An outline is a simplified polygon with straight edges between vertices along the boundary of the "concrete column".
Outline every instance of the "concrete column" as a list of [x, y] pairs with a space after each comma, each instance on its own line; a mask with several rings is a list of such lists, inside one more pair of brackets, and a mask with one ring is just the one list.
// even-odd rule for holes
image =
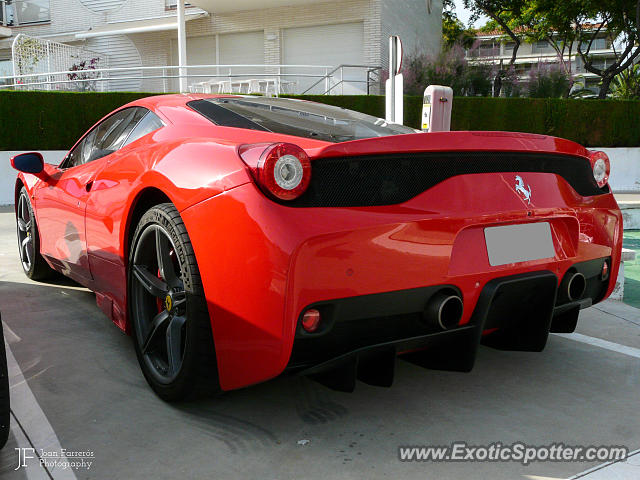
[[179, 88], [181, 93], [187, 93], [188, 89], [187, 79], [185, 76], [187, 73], [187, 69], [183, 67], [187, 64], [186, 41], [186, 32], [185, 9], [184, 0], [178, 0], [177, 3], [178, 38], [178, 53], [179, 73], [180, 77], [179, 82]]

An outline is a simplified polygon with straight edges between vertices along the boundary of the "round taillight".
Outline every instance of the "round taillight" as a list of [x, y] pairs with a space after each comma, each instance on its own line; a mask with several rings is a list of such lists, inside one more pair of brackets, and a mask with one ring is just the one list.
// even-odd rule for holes
[[294, 144], [282, 143], [270, 146], [263, 152], [257, 166], [257, 175], [259, 183], [267, 193], [280, 200], [293, 200], [301, 196], [307, 189], [311, 179], [311, 164], [308, 156], [303, 149]]
[[308, 309], [304, 314], [302, 320], [302, 325], [305, 331], [309, 333], [313, 333], [317, 331], [320, 324], [321, 317], [320, 312], [316, 309]]
[[593, 173], [594, 178], [601, 189], [608, 183], [610, 172], [610, 162], [608, 156], [604, 152], [600, 151], [592, 152], [590, 157]]

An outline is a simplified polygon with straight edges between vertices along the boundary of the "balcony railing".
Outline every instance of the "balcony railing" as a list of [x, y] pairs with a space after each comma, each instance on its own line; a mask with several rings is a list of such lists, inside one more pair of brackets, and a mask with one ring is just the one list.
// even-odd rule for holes
[[15, 76], [0, 76], [0, 89], [33, 90], [94, 91], [135, 90], [149, 92], [166, 93], [178, 90], [178, 79], [186, 77], [191, 93], [236, 93], [240, 94], [259, 93], [270, 95], [291, 94], [341, 95], [348, 94], [380, 94], [381, 68], [374, 66], [345, 64], [336, 67], [311, 65], [199, 65], [183, 67], [186, 73], [181, 76], [179, 66], [151, 66], [108, 68], [94, 68], [79, 70], [33, 73]]
[[10, 27], [50, 22], [50, 0], [0, 0], [0, 25]]

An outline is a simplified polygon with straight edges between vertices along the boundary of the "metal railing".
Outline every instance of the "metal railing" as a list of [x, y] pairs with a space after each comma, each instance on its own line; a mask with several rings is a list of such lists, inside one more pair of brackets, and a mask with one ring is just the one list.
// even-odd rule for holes
[[[187, 78], [190, 92], [217, 93], [258, 93], [279, 95], [284, 93], [297, 94], [372, 94], [379, 93], [381, 67], [358, 65], [323, 66], [313, 65], [255, 65], [196, 65], [183, 67], [187, 73], [181, 77], [178, 66], [146, 66], [59, 71], [0, 77], [0, 89], [83, 91], [135, 90], [153, 93], [166, 93], [178, 90], [178, 80], [182, 77]], [[258, 85], [266, 91], [250, 91], [252, 85]]]
[[[322, 95], [330, 95], [336, 88], [341, 87], [341, 94], [344, 94], [344, 85], [347, 83], [365, 83], [367, 91], [365, 92], [370, 96], [373, 85], [379, 87], [381, 76], [381, 67], [368, 67], [360, 65], [354, 65], [344, 64], [337, 67], [330, 72], [326, 72], [325, 76], [314, 83], [301, 94], [308, 94], [317, 86], [321, 85], [324, 80], [325, 89]], [[366, 67], [366, 80], [349, 79], [345, 79], [345, 69], [361, 69]], [[338, 71], [340, 80], [332, 85], [330, 85], [330, 79], [337, 75]]]
[[50, 21], [50, 0], [0, 0], [0, 26], [15, 27], [25, 25], [42, 23]]

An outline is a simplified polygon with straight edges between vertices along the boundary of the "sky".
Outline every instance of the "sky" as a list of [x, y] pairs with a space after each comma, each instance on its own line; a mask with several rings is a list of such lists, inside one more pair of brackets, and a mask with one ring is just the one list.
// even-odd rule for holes
[[[465, 9], [464, 6], [463, 0], [455, 0], [456, 9], [456, 13], [458, 17], [464, 24], [468, 26], [468, 22], [471, 12]], [[478, 27], [482, 26], [488, 21], [488, 17], [482, 16], [479, 20], [475, 22], [475, 26]]]

